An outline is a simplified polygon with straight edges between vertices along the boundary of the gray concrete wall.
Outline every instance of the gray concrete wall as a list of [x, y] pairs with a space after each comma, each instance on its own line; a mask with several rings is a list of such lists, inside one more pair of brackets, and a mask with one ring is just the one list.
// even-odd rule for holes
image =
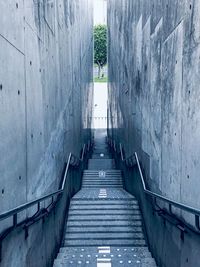
[[[200, 68], [200, 2], [193, 0], [155, 0], [151, 1], [111, 0], [108, 3], [109, 67], [109, 113], [110, 119], [109, 124], [110, 132], [116, 140], [123, 140], [127, 156], [137, 151], [144, 168], [148, 185], [151, 189], [172, 199], [200, 209], [199, 179], [200, 163], [199, 164], [200, 150], [199, 135], [200, 131], [199, 96]], [[178, 210], [172, 211], [177, 214], [194, 226], [194, 218]], [[170, 241], [175, 243], [175, 238], [172, 234]], [[181, 249], [180, 243], [176, 249]], [[173, 266], [166, 264], [162, 266]]]
[[[0, 153], [1, 157], [0, 164], [0, 212], [8, 210], [58, 188], [62, 170], [70, 152], [78, 154], [82, 145], [88, 136], [91, 125], [91, 121], [93, 86], [93, 35], [92, 0], [37, 0], [15, 1], [9, 0], [0, 2], [0, 60], [1, 64], [0, 73]], [[12, 224], [10, 219], [0, 223], [0, 231]], [[11, 264], [6, 266], [17, 266], [15, 262]], [[24, 218], [27, 214], [22, 214], [20, 218]], [[19, 266], [30, 266], [23, 264]]]

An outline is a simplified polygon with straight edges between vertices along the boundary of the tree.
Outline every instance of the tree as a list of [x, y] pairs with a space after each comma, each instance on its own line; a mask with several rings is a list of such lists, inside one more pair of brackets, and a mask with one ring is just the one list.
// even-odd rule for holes
[[98, 65], [98, 78], [102, 77], [101, 76], [101, 70], [103, 67], [107, 62], [107, 26], [105, 25], [98, 25], [94, 27], [94, 63]]

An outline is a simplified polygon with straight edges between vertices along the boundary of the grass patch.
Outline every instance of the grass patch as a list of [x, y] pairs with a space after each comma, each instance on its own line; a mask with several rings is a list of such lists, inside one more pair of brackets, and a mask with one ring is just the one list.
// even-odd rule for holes
[[95, 84], [96, 83], [107, 83], [108, 81], [107, 77], [100, 78], [96, 77], [94, 79]]

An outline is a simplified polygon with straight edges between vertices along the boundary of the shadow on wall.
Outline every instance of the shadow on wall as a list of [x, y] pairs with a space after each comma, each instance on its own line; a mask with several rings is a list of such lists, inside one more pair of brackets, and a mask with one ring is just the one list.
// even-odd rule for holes
[[[83, 144], [90, 136], [93, 90], [93, 35], [92, 0], [40, 1], [27, 0], [16, 3], [9, 1], [0, 1], [0, 9], [2, 13], [0, 20], [1, 27], [0, 34], [0, 60], [1, 64], [0, 77], [0, 150], [3, 157], [0, 163], [0, 213], [54, 191], [58, 188], [62, 171], [70, 152], [78, 155]], [[56, 212], [47, 218], [44, 222], [40, 221], [29, 228], [29, 235], [26, 240], [24, 231], [20, 232], [16, 229], [2, 244], [3, 252], [1, 266], [29, 267], [34, 266], [40, 267], [49, 266], [52, 262], [56, 247], [61, 238], [60, 233], [60, 219]], [[18, 222], [35, 213], [35, 209], [19, 215]], [[13, 223], [9, 220], [0, 224], [1, 231]]]
[[[110, 81], [108, 85], [108, 123], [110, 135], [117, 141], [122, 140], [128, 156], [137, 151], [146, 175], [147, 183], [152, 190], [174, 200], [196, 208], [200, 207], [199, 181], [200, 163], [199, 165], [200, 150], [199, 134], [200, 130], [199, 109], [200, 94], [198, 90], [200, 81], [199, 68], [200, 45], [198, 41], [200, 37], [200, 26], [199, 21], [200, 5], [198, 1], [177, 0], [171, 1], [149, 1], [143, 0], [137, 1], [109, 0], [108, 5], [108, 48], [109, 58], [108, 75]], [[181, 232], [158, 218], [157, 224], [154, 216], [144, 207], [147, 228], [151, 247], [161, 266], [182, 267], [199, 265], [198, 256], [199, 244], [198, 237], [190, 233], [184, 235], [184, 239], [181, 238]], [[194, 226], [195, 222], [193, 217], [184, 212], [175, 210], [172, 211], [179, 216], [189, 224]], [[157, 225], [158, 231], [153, 227], [153, 222]]]

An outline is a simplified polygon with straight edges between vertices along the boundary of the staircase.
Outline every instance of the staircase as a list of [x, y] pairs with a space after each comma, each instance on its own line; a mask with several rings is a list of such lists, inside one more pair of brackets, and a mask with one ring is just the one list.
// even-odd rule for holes
[[131, 195], [126, 192], [123, 188], [121, 172], [115, 168], [115, 164], [109, 153], [107, 148], [105, 136], [101, 130], [96, 134], [94, 151], [92, 157], [89, 161], [88, 168], [83, 174], [82, 189], [75, 195], [71, 201], [66, 229], [63, 245], [54, 263], [54, 267], [69, 266], [75, 267], [79, 266], [98, 267], [116, 267], [121, 266], [126, 267], [130, 266], [135, 267], [155, 267], [156, 263], [148, 249], [144, 235], [142, 225], [142, 219], [137, 200]]

